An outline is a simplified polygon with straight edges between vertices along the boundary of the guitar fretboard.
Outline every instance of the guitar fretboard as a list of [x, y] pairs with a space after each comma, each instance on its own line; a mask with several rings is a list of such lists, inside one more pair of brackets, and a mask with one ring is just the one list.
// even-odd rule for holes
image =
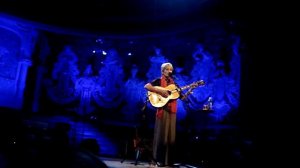
[[196, 87], [200, 85], [203, 85], [204, 83], [202, 80], [201, 81], [195, 82], [191, 84], [184, 86], [180, 88], [181, 90], [188, 89], [192, 87]]

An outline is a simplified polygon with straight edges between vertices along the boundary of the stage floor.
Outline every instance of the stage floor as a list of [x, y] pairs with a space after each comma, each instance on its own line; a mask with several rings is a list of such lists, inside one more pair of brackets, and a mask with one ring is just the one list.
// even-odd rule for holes
[[[136, 166], [135, 164], [135, 160], [126, 160], [122, 162], [122, 159], [109, 158], [101, 157], [101, 160], [110, 168], [156, 168], [157, 166], [152, 163], [149, 162], [139, 161]], [[197, 167], [190, 165], [177, 165], [179, 166], [174, 166], [177, 168], [199, 168], [201, 167]], [[167, 166], [164, 168], [172, 168], [174, 167]]]

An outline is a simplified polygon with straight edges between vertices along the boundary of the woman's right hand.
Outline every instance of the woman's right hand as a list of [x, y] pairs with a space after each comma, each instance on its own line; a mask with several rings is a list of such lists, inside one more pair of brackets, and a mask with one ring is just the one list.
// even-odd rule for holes
[[159, 94], [165, 98], [169, 96], [169, 92], [166, 90], [161, 90], [160, 89]]

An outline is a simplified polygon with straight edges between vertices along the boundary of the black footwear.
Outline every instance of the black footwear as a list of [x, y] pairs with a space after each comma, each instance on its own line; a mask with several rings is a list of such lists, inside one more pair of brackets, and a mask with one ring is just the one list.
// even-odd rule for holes
[[157, 167], [165, 167], [166, 165], [160, 162], [156, 162]]

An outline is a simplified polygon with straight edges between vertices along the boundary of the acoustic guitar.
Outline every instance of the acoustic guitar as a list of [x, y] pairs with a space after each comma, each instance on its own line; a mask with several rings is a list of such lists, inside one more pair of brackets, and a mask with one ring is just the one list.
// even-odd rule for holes
[[151, 105], [158, 108], [161, 107], [163, 107], [169, 100], [174, 99], [178, 99], [180, 96], [180, 92], [185, 89], [189, 89], [188, 93], [191, 93], [192, 89], [193, 89], [199, 86], [203, 86], [205, 81], [201, 80], [200, 81], [194, 82], [190, 84], [179, 88], [174, 84], [168, 85], [167, 87], [155, 86], [153, 87], [165, 90], [167, 90], [169, 93], [168, 97], [164, 97], [157, 93], [156, 93], [149, 91], [147, 92], [148, 98], [150, 102]]

